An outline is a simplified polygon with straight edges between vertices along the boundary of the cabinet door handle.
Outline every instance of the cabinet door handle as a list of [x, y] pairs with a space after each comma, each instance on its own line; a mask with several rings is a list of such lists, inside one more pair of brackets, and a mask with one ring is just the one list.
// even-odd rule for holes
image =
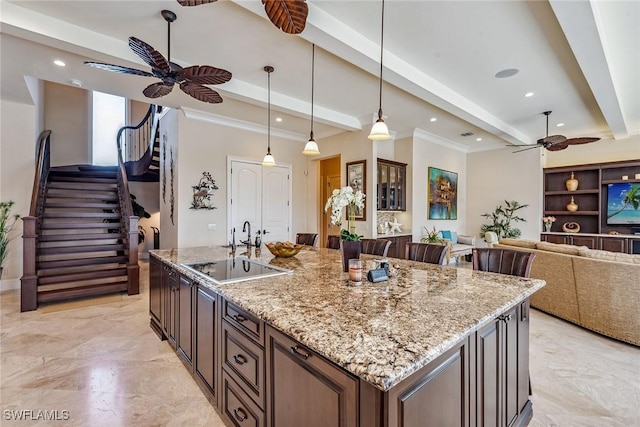
[[243, 354], [233, 355], [233, 359], [237, 364], [242, 365], [246, 363], [247, 363], [248, 360]]
[[241, 323], [247, 320], [247, 318], [246, 318], [240, 314], [236, 314], [232, 316], [233, 319], [238, 322]]
[[247, 413], [241, 408], [238, 408], [233, 410], [233, 413], [236, 419], [241, 422], [247, 419], [248, 417]]
[[291, 347], [291, 351], [295, 354], [304, 358], [305, 360], [309, 358], [310, 356], [310, 354], [309, 353], [301, 352], [297, 349], [299, 349], [298, 345]]
[[512, 315], [510, 314], [506, 314], [508, 315], [503, 315], [498, 318], [500, 320], [501, 320], [506, 323], [510, 322], [512, 318]]

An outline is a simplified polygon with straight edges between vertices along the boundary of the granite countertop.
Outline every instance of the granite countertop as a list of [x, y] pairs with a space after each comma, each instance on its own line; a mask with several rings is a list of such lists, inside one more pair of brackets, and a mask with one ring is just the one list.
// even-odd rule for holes
[[[544, 281], [428, 264], [391, 258], [392, 276], [389, 281], [378, 283], [363, 282], [361, 286], [348, 286], [347, 273], [342, 272], [339, 250], [306, 248], [293, 258], [274, 258], [267, 249], [246, 251], [246, 247], [238, 247], [235, 256], [248, 256], [259, 261], [292, 270], [293, 274], [229, 284], [219, 285], [181, 267], [180, 263], [218, 260], [233, 256], [229, 249], [220, 246], [151, 251], [152, 256], [171, 263], [182, 273], [206, 286], [352, 373], [383, 391], [387, 390], [449, 349], [462, 339], [544, 286]], [[362, 255], [366, 271], [373, 266], [373, 256]]]

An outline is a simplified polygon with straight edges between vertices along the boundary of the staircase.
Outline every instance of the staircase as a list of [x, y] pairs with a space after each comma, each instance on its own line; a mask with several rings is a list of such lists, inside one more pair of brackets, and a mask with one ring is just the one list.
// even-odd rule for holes
[[146, 114], [137, 126], [126, 126], [120, 129], [117, 137], [125, 168], [129, 181], [148, 182], [159, 182], [160, 148], [160, 136], [159, 121], [168, 110], [160, 106], [150, 105]]
[[76, 297], [128, 290], [128, 281], [126, 247], [127, 235], [122, 223], [118, 194], [117, 167], [72, 166], [51, 168], [46, 187], [40, 229], [37, 244], [37, 257], [36, 262], [38, 303]]

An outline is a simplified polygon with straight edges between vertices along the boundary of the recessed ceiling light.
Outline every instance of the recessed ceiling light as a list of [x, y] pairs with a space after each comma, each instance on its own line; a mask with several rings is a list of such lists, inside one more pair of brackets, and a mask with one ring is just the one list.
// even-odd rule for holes
[[65, 62], [61, 60], [57, 59], [58, 60], [54, 60], [54, 64], [58, 66], [62, 67], [66, 66]]
[[78, 87], [82, 87], [83, 82], [81, 80], [77, 79], [70, 79], [69, 82], [72, 86]]
[[532, 97], [534, 94], [534, 92], [528, 92], [523, 96], [528, 97]]
[[275, 121], [277, 122], [281, 122], [284, 120], [280, 117], [276, 117]]
[[482, 138], [478, 137], [480, 138], [476, 138], [476, 141], [482, 141]]
[[514, 68], [507, 68], [509, 69], [504, 69], [496, 73], [495, 76], [497, 78], [506, 78], [511, 77], [515, 75], [519, 72], [519, 70]]
[[436, 117], [432, 117], [431, 119], [430, 117], [430, 122], [436, 122], [437, 120], [437, 118]]
[[566, 124], [562, 123], [559, 123], [555, 126], [560, 127], [562, 127]]

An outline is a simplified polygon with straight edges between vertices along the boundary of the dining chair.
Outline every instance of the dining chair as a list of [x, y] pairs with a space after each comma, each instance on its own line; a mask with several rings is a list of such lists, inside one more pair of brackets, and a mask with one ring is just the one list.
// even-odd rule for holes
[[367, 254], [378, 255], [376, 256], [386, 257], [390, 246], [392, 242], [390, 240], [382, 239], [361, 239], [362, 245], [362, 253]]
[[327, 242], [326, 247], [332, 249], [340, 249], [340, 236], [334, 235], [329, 235], [327, 239]]
[[298, 233], [296, 236], [296, 242], [297, 244], [301, 244], [309, 246], [317, 247], [318, 239], [318, 234], [316, 233]]
[[536, 253], [522, 251], [499, 248], [475, 248], [473, 251], [473, 270], [492, 272], [529, 278], [532, 263]]
[[445, 245], [440, 245], [424, 243], [408, 242], [405, 246], [405, 258], [409, 260], [417, 261], [441, 265], [447, 254], [449, 247]]

